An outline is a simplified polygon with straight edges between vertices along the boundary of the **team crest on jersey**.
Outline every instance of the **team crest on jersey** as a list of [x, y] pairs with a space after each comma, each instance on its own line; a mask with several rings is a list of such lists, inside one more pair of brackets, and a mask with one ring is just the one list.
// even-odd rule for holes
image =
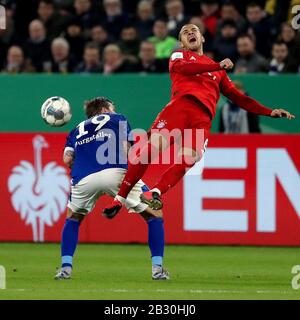
[[160, 129], [164, 128], [167, 123], [165, 120], [159, 120], [158, 125], [157, 123], [157, 128]]
[[193, 56], [191, 56], [190, 60], [195, 60], [197, 59]]

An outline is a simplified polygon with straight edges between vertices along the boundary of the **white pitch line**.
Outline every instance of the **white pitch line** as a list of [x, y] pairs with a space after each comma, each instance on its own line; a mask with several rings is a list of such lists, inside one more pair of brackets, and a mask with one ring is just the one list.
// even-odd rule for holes
[[[141, 292], [150, 293], [193, 293], [204, 294], [208, 293], [215, 294], [221, 293], [230, 294], [250, 294], [248, 293], [257, 294], [266, 294], [270, 293], [287, 294], [292, 294], [295, 292], [293, 291], [269, 290], [217, 290], [209, 289], [205, 290], [201, 289], [178, 290], [174, 289], [175, 290], [169, 289], [155, 289], [157, 290], [133, 289], [86, 289], [80, 290], [69, 289], [61, 291], [73, 291], [89, 293], [90, 292], [97, 293], [106, 293], [110, 292], [117, 293], [143, 293]], [[6, 289], [0, 292], [10, 291], [25, 292], [33, 291], [33, 289]]]

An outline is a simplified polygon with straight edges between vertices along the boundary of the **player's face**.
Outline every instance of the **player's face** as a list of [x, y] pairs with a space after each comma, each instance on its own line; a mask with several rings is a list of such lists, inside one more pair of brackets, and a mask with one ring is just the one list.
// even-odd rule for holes
[[197, 51], [201, 49], [204, 41], [204, 39], [199, 29], [196, 25], [190, 24], [183, 26], [183, 27], [180, 32], [180, 36], [181, 46], [186, 49], [192, 51]]

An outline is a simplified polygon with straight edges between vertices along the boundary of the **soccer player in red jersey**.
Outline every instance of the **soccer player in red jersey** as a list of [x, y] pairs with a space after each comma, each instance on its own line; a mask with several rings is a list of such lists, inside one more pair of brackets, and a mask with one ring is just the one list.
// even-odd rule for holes
[[[188, 24], [183, 26], [179, 34], [181, 49], [173, 53], [170, 59], [169, 68], [172, 85], [172, 96], [170, 102], [157, 117], [151, 128], [148, 141], [141, 149], [137, 157], [150, 160], [146, 163], [132, 161], [128, 166], [128, 170], [121, 185], [119, 192], [111, 204], [106, 207], [103, 212], [104, 216], [111, 217], [118, 213], [131, 189], [144, 174], [150, 162], [152, 152], [163, 152], [171, 143], [162, 132], [166, 129], [170, 131], [177, 128], [185, 135], [185, 129], [191, 129], [190, 143], [179, 150], [177, 161], [161, 176], [161, 180], [156, 184], [152, 190], [145, 194], [143, 200], [153, 208], [159, 210], [162, 206], [161, 195], [165, 193], [171, 188], [184, 176], [185, 172], [201, 159], [202, 155], [205, 150], [212, 120], [215, 116], [217, 103], [221, 93], [243, 109], [256, 114], [278, 118], [285, 117], [290, 120], [296, 117], [283, 109], [269, 109], [250, 97], [244, 94], [235, 87], [225, 72], [233, 68], [233, 63], [229, 58], [218, 63], [203, 54], [203, 47], [204, 39], [198, 27], [192, 24]], [[202, 129], [202, 143], [195, 145], [195, 134], [198, 129]]]

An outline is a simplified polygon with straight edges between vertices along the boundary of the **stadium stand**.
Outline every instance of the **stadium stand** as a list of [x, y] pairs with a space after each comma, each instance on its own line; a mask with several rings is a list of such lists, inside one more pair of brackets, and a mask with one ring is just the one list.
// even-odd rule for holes
[[235, 73], [248, 72], [263, 72], [271, 75], [281, 73], [299, 73], [300, 57], [300, 33], [291, 26], [292, 17], [291, 7], [300, 4], [300, 0], [262, 0], [254, 2], [250, 1], [224, 0], [123, 0], [30, 0], [26, 1], [16, 0], [0, 0], [0, 4], [6, 6], [7, 22], [7, 30], [0, 30], [0, 69], [2, 73], [22, 73], [26, 72], [67, 73], [80, 72], [89, 73], [140, 72], [161, 73], [168, 72], [166, 61], [172, 51], [178, 48], [177, 35], [182, 25], [188, 22], [196, 23], [201, 29], [206, 39], [205, 50], [208, 55], [218, 60], [230, 57], [236, 64]]

